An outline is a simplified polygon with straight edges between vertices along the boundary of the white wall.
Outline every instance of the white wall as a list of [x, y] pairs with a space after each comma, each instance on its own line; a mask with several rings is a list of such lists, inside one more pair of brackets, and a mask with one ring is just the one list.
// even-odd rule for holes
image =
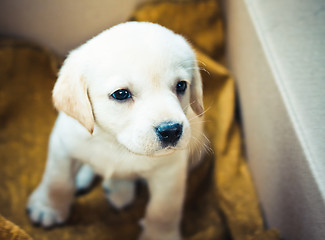
[[36, 42], [48, 47], [58, 53], [64, 55], [69, 51], [100, 32], [116, 24], [127, 20], [129, 16], [134, 9], [140, 2], [144, 2], [146, 0], [94, 0], [96, 1], [85, 0], [0, 0], [0, 31], [1, 35], [20, 37]]
[[248, 159], [268, 225], [279, 229], [283, 237], [290, 240], [300, 240], [325, 239], [325, 104], [325, 2], [321, 0], [276, 0], [272, 1], [252, 0], [226, 0], [228, 39], [228, 52], [229, 64], [237, 82], [241, 105]]

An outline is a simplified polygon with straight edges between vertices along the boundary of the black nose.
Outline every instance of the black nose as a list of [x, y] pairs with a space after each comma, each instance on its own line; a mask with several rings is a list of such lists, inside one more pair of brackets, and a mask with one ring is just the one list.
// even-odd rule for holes
[[180, 138], [182, 134], [182, 125], [178, 123], [172, 122], [163, 122], [165, 123], [161, 123], [156, 129], [157, 136], [158, 136], [163, 146], [164, 147], [171, 146], [175, 146]]

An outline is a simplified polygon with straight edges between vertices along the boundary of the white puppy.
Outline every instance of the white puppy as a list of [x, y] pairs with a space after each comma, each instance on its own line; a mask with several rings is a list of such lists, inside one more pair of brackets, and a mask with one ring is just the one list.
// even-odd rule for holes
[[98, 174], [104, 178], [109, 189], [108, 198], [115, 207], [122, 208], [134, 199], [134, 180], [138, 178], [146, 179], [151, 197], [142, 223], [143, 231], [139, 239], [154, 240], [165, 239], [176, 240], [181, 238], [179, 227], [185, 190], [187, 172], [192, 162], [198, 162], [201, 157], [204, 139], [203, 130], [203, 119], [202, 84], [194, 52], [184, 38], [157, 24], [130, 22], [121, 24], [103, 32], [69, 54], [61, 69], [53, 91], [53, 103], [60, 112], [50, 138], [48, 158], [44, 175], [40, 184], [30, 197], [28, 203], [29, 216], [33, 222], [48, 227], [63, 223], [68, 217], [76, 186], [76, 175], [82, 163], [86, 163]]

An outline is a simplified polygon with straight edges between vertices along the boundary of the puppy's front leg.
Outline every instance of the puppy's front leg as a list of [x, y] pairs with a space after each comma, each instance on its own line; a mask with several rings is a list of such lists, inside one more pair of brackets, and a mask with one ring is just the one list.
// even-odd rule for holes
[[65, 222], [68, 217], [75, 190], [75, 176], [80, 164], [74, 160], [70, 159], [58, 136], [57, 137], [54, 132], [51, 137], [50, 141], [48, 157], [46, 168], [41, 182], [34, 192], [31, 195], [28, 201], [27, 210], [30, 218], [32, 222], [47, 228]]
[[146, 210], [145, 219], [141, 222], [144, 229], [142, 235], [140, 236], [140, 240], [181, 240], [180, 229], [180, 224], [185, 191], [187, 168], [187, 159], [183, 155], [182, 159], [174, 159], [178, 163], [173, 163], [157, 170], [147, 179], [150, 193], [150, 200]]

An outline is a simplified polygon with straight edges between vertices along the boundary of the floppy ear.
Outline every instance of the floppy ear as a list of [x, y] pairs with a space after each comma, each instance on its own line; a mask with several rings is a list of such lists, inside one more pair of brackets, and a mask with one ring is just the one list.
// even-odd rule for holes
[[53, 102], [56, 109], [63, 112], [79, 121], [92, 134], [94, 127], [94, 118], [90, 101], [88, 95], [88, 91], [86, 83], [84, 78], [81, 72], [82, 67], [77, 56], [72, 52], [67, 58], [64, 63], [59, 73], [59, 76], [53, 90], [52, 97]]
[[193, 78], [191, 86], [190, 94], [190, 98], [191, 106], [193, 110], [196, 114], [200, 116], [202, 115], [204, 110], [203, 103], [203, 96], [202, 81], [198, 66], [195, 62]]

